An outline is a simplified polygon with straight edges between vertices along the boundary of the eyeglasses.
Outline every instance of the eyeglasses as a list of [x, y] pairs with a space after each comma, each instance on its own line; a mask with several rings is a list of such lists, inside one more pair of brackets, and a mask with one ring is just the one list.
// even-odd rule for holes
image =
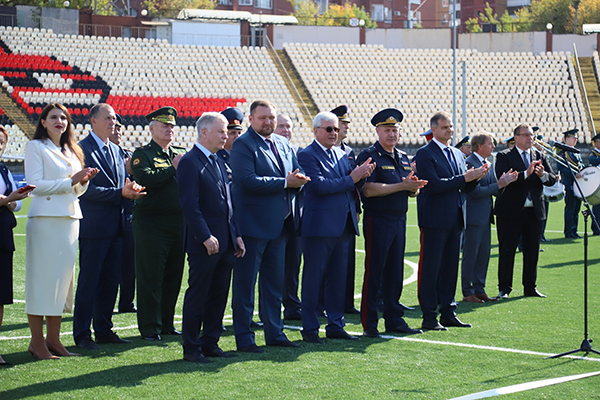
[[329, 133], [333, 132], [331, 131], [339, 132], [339, 128], [337, 127], [329, 126], [325, 128], [320, 127], [320, 128], [325, 130]]
[[536, 135], [532, 134], [517, 134], [514, 136], [520, 136], [529, 137], [533, 137]]

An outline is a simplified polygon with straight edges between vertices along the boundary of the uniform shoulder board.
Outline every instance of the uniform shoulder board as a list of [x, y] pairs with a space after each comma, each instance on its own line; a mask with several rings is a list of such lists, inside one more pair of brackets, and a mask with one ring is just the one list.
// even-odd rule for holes
[[183, 150], [185, 151], [187, 149], [184, 147], [172, 145], [172, 147], [176, 149]]
[[395, 149], [399, 152], [400, 155], [407, 155], [407, 153], [399, 149]]
[[372, 153], [376, 151], [376, 149], [374, 145], [373, 145], [369, 147], [365, 150], [368, 153]]
[[142, 146], [138, 149], [146, 150], [151, 148], [151, 147], [150, 143], [147, 144]]

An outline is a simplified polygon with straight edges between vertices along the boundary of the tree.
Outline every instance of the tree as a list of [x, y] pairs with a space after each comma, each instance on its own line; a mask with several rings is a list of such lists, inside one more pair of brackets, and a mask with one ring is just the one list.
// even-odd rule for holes
[[147, 11], [149, 16], [155, 17], [176, 18], [179, 13], [182, 9], [206, 9], [213, 10], [217, 5], [216, 0], [157, 0], [159, 1], [151, 0], [144, 0], [143, 4]]
[[577, 25], [578, 27], [577, 32], [582, 33], [581, 26], [584, 24], [589, 24], [600, 23], [600, 1], [596, 0], [581, 0], [578, 11]]
[[498, 32], [510, 32], [515, 30], [514, 19], [510, 16], [506, 10], [499, 20], [496, 13], [494, 13], [492, 8], [486, 1], [486, 6], [483, 14], [481, 14], [477, 17], [473, 17], [466, 21], [466, 27], [469, 32], [474, 33], [482, 32], [481, 23], [496, 25]]
[[529, 8], [524, 8], [516, 13], [519, 24], [519, 31], [541, 31], [545, 30], [548, 23], [553, 25], [552, 31], [557, 34], [572, 32], [573, 20], [571, 0], [533, 0]]
[[355, 18], [366, 21], [364, 27], [371, 28], [376, 28], [377, 24], [372, 20], [370, 15], [363, 7], [359, 7], [355, 4], [346, 3], [343, 5], [331, 4], [327, 10], [323, 13], [319, 15], [319, 9], [312, 0], [289, 0], [297, 11], [293, 14], [298, 20], [300, 25], [338, 26], [350, 26], [350, 19]]

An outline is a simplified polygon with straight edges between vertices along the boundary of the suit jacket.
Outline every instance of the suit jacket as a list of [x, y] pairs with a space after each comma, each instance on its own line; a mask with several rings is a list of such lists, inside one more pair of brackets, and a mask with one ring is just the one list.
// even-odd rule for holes
[[[467, 202], [466, 206], [467, 212], [467, 225], [485, 226], [494, 222], [493, 217], [493, 196], [498, 194], [499, 189], [493, 166], [490, 166], [489, 172], [480, 180], [478, 185], [471, 191], [467, 195]], [[472, 168], [478, 168], [483, 165], [474, 152], [466, 160], [466, 165], [468, 169]]]
[[71, 176], [82, 169], [80, 161], [68, 151], [65, 155], [49, 138], [39, 140], [30, 140], [26, 145], [24, 164], [27, 184], [36, 185], [36, 187], [32, 192], [33, 196], [28, 213], [28, 217], [46, 216], [55, 217], [62, 217], [66, 216], [80, 220], [82, 216], [78, 198], [88, 189], [89, 184], [85, 185], [77, 184], [73, 186]]
[[342, 235], [350, 211], [356, 235], [359, 235], [355, 204], [355, 184], [350, 176], [351, 168], [348, 158], [345, 152], [339, 148], [333, 146], [331, 149], [337, 160], [337, 166], [332, 163], [327, 155], [315, 141], [298, 154], [300, 164], [311, 180], [304, 186], [304, 204], [300, 232], [303, 237], [337, 237]]
[[89, 188], [81, 198], [81, 207], [84, 218], [81, 223], [79, 238], [107, 238], [112, 237], [122, 232], [123, 222], [122, 216], [124, 203], [122, 195], [122, 190], [127, 174], [120, 147], [109, 141], [108, 144], [114, 159], [116, 173], [113, 173], [106, 160], [103, 149], [99, 147], [95, 139], [90, 134], [79, 143], [85, 155], [85, 162], [87, 167], [99, 168], [99, 172], [88, 184]]
[[465, 192], [471, 190], [478, 184], [477, 180], [466, 183], [463, 175], [467, 170], [462, 152], [452, 146], [448, 146], [453, 153], [458, 170], [458, 174], [454, 175], [451, 165], [437, 143], [432, 142], [419, 149], [413, 159], [416, 163], [419, 179], [427, 180], [428, 184], [422, 188], [417, 198], [419, 227], [440, 228], [449, 229], [454, 226], [458, 217], [459, 204], [461, 204], [464, 222], [466, 226], [466, 197]]
[[[19, 211], [22, 206], [22, 200], [17, 200], [15, 209], [13, 211], [9, 210], [7, 206], [0, 207], [0, 249], [4, 249], [8, 251], [15, 251], [13, 232], [13, 229], [17, 224], [14, 214], [14, 212]], [[1, 175], [6, 187], [4, 194], [6, 196], [10, 195], [17, 188], [11, 173], [4, 164], [0, 163], [0, 175]]]
[[279, 135], [270, 135], [283, 163], [284, 168], [281, 172], [277, 159], [271, 154], [268, 144], [251, 127], [235, 141], [230, 152], [230, 164], [233, 176], [232, 193], [237, 225], [242, 235], [265, 239], [273, 239], [278, 237], [282, 231], [286, 215], [291, 208], [295, 223], [299, 225], [299, 216], [297, 215], [295, 203], [298, 189], [285, 189], [285, 178], [289, 173], [298, 169], [302, 170], [288, 140]]
[[514, 171], [518, 171], [518, 179], [502, 190], [497, 197], [495, 205], [495, 214], [500, 217], [512, 219], [519, 219], [521, 211], [530, 192], [536, 216], [539, 220], [546, 219], [546, 209], [544, 201], [543, 189], [543, 185], [552, 186], [556, 181], [556, 177], [544, 154], [533, 148], [531, 149], [532, 161], [541, 160], [548, 177], [547, 181], [543, 183], [537, 175], [533, 174], [525, 178], [525, 173], [526, 167], [516, 145], [513, 149], [507, 149], [497, 154], [496, 163], [496, 176], [498, 177], [512, 168]]
[[206, 249], [203, 243], [212, 235], [219, 241], [219, 253], [227, 250], [226, 244], [231, 240], [237, 250], [236, 239], [239, 235], [233, 219], [233, 210], [229, 188], [231, 172], [225, 161], [217, 156], [217, 161], [225, 182], [216, 174], [211, 160], [195, 145], [191, 150], [184, 155], [177, 168], [177, 175], [179, 198], [185, 222], [185, 252], [190, 253], [206, 253]]

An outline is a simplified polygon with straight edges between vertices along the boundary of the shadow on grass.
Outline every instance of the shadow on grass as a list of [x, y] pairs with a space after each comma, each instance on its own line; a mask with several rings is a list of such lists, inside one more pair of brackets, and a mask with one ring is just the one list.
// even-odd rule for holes
[[[580, 266], [583, 268], [584, 263], [584, 259], [579, 259], [577, 260], [572, 260], [564, 262], [548, 264], [543, 265], [539, 265], [539, 268], [558, 268], [566, 266]], [[600, 258], [590, 259], [588, 257], [588, 267], [595, 265], [600, 265]], [[582, 255], [583, 257], [583, 252]]]

